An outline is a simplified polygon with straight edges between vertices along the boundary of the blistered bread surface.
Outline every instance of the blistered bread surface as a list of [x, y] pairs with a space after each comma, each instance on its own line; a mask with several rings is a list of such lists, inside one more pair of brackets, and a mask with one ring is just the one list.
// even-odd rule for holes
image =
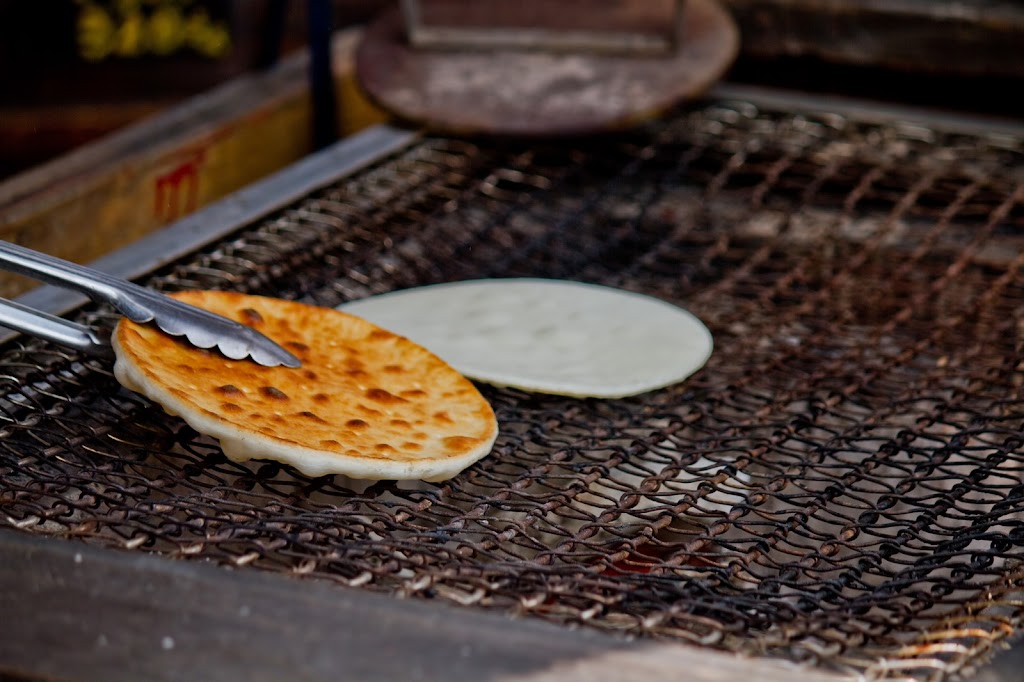
[[239, 461], [260, 457], [289, 463], [310, 476], [338, 473], [358, 478], [439, 480], [447, 478], [489, 453], [498, 432], [493, 410], [473, 384], [432, 353], [405, 338], [344, 312], [289, 301], [218, 291], [193, 291], [174, 294], [175, 298], [254, 327], [297, 356], [303, 362], [301, 368], [263, 367], [249, 360], [231, 360], [214, 350], [198, 349], [153, 327], [122, 320], [114, 333], [115, 373], [120, 383], [147, 396], [200, 432], [218, 439], [227, 457]]

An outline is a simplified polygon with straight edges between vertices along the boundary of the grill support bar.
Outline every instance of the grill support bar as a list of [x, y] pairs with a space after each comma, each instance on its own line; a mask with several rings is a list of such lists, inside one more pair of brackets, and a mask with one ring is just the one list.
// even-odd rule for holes
[[413, 600], [401, 600], [349, 588], [116, 551], [0, 529], [0, 610], [5, 615], [0, 630], [0, 679], [7, 675], [81, 680], [138, 679], [156, 680], [216, 678], [258, 680], [395, 680], [472, 679], [516, 682], [579, 681], [599, 679], [610, 670], [622, 682], [672, 679], [683, 669], [691, 682], [720, 682], [754, 678], [768, 682], [841, 682], [852, 679], [785, 663], [746, 658], [684, 646], [630, 643], [592, 631], [569, 630], [532, 619], [517, 619]]

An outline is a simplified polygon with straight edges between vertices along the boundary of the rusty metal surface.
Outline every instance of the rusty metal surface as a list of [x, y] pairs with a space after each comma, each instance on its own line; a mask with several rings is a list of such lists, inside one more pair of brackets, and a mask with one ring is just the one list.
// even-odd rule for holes
[[368, 27], [357, 53], [356, 74], [369, 96], [385, 110], [432, 129], [465, 134], [479, 133], [538, 136], [580, 135], [624, 127], [658, 114], [683, 100], [702, 93], [722, 75], [738, 53], [738, 33], [728, 14], [715, 0], [687, 0], [679, 47], [671, 56], [643, 57], [579, 53], [563, 54], [505, 49], [455, 52], [411, 49], [399, 10], [385, 13]]
[[161, 269], [148, 281], [159, 288], [218, 287], [311, 300], [325, 305], [420, 284], [480, 277], [543, 276], [591, 281], [641, 291], [683, 305], [706, 321], [717, 347], [706, 368], [681, 385], [620, 401], [574, 400], [485, 387], [503, 429], [493, 453], [450, 482], [357, 484], [339, 477], [309, 479], [273, 462], [230, 463], [216, 445], [145, 400], [118, 388], [108, 367], [32, 342], [10, 342], [0, 353], [0, 522], [27, 533], [326, 581], [399, 596], [434, 600], [626, 634], [799, 661], [823, 670], [872, 679], [947, 681], [977, 664], [1020, 631], [1024, 562], [1024, 131], [966, 132], [810, 110], [799, 113], [745, 101], [712, 101], [667, 120], [598, 141], [514, 144], [429, 137]]
[[1024, 77], [1024, 65], [1019, 57], [1021, 41], [1024, 37], [1024, 7], [1018, 2], [1002, 0], [807, 0], [723, 0], [741, 27], [744, 56], [756, 58], [769, 58], [787, 56], [813, 56], [835, 63], [860, 65], [915, 72], [983, 77]]
[[409, 42], [416, 48], [468, 49], [504, 47], [566, 51], [615, 52], [638, 55], [671, 53], [677, 45], [686, 0], [564, 0], [556, 4], [543, 0], [519, 0], [513, 3], [500, 0], [402, 0], [402, 9]]

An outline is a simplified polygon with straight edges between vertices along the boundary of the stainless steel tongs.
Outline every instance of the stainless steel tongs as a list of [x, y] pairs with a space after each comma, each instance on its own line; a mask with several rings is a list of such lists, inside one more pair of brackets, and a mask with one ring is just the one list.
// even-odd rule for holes
[[[163, 331], [174, 336], [184, 336], [192, 345], [205, 349], [216, 347], [226, 356], [233, 359], [251, 358], [260, 365], [298, 367], [302, 364], [296, 357], [254, 329], [207, 311], [183, 303], [157, 292], [107, 274], [4, 241], [0, 241], [0, 268], [51, 284], [79, 291], [95, 301], [107, 303], [129, 319], [138, 323], [154, 322]], [[111, 352], [108, 339], [94, 328], [47, 314], [0, 297], [0, 325], [65, 346], [93, 354], [109, 356]]]

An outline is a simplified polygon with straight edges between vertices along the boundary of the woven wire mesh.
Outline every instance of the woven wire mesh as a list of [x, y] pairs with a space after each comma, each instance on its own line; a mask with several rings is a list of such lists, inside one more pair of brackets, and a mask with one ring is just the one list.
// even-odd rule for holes
[[158, 273], [148, 283], [160, 289], [225, 288], [334, 305], [371, 294], [437, 282], [484, 277], [541, 276], [594, 282], [640, 291], [684, 306], [707, 322], [717, 347], [707, 367], [681, 385], [622, 400], [569, 399], [482, 386], [499, 419], [501, 434], [491, 455], [447, 483], [359, 482], [337, 477], [308, 478], [276, 462], [228, 462], [214, 442], [116, 384], [109, 367], [30, 340], [8, 344], [0, 359], [0, 521], [25, 531], [80, 539], [90, 543], [306, 576], [409, 597], [429, 598], [651, 637], [787, 658], [872, 678], [945, 680], [1015, 633], [1020, 624], [1024, 546], [1024, 221], [1021, 140], [1011, 136], [942, 133], [919, 126], [761, 109], [749, 103], [713, 102], [613, 139], [522, 145], [429, 137]]

